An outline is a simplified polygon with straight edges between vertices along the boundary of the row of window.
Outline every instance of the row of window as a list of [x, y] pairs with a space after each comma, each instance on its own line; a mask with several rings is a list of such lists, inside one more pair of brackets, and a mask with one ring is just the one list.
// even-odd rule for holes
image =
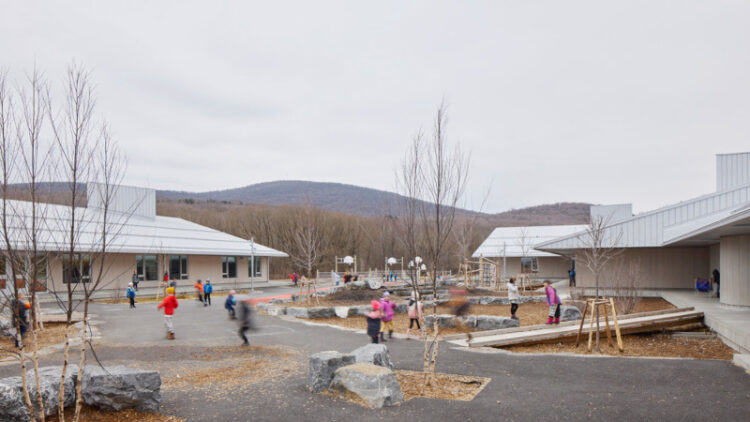
[[[159, 280], [158, 267], [158, 255], [136, 255], [136, 271], [140, 280], [151, 281]], [[169, 278], [175, 280], [188, 279], [188, 256], [184, 255], [172, 255], [168, 257], [167, 269]], [[237, 268], [238, 257], [234, 256], [224, 256], [222, 259], [222, 278], [236, 278], [238, 273]], [[254, 259], [248, 259], [248, 276], [251, 277], [254, 271], [256, 278], [261, 276], [261, 257], [254, 257]]]

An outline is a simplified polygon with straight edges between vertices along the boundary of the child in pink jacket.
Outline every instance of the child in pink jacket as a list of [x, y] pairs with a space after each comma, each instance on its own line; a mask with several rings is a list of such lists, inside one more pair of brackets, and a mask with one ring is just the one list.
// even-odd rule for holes
[[544, 280], [543, 284], [545, 289], [546, 297], [546, 302], [549, 307], [549, 316], [548, 320], [545, 324], [558, 324], [560, 321], [560, 306], [561, 302], [559, 297], [555, 288], [551, 286], [549, 280]]
[[383, 295], [383, 297], [380, 301], [380, 305], [381, 311], [383, 315], [381, 327], [380, 338], [380, 342], [386, 342], [385, 338], [385, 334], [386, 328], [389, 332], [389, 338], [393, 339], [392, 335], [395, 328], [393, 320], [395, 311], [395, 303], [390, 300], [390, 294], [386, 291]]

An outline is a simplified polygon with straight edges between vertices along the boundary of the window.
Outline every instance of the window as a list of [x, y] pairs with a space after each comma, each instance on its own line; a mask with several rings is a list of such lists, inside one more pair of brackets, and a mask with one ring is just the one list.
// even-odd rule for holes
[[61, 257], [62, 261], [63, 275], [63, 283], [69, 283], [90, 282], [91, 266], [90, 256], [85, 254], [74, 254], [71, 263], [71, 258], [69, 254], [63, 254]]
[[521, 258], [521, 273], [538, 273], [538, 261], [537, 257], [527, 257], [525, 258]]
[[[248, 258], [248, 273], [250, 277], [259, 277], [262, 275], [261, 258], [262, 257], [257, 256]], [[254, 270], [255, 274], [253, 276], [252, 272]]]
[[158, 274], [158, 262], [157, 255], [136, 255], [136, 261], [137, 273], [140, 281], [155, 281], [159, 279]]
[[188, 260], [187, 256], [183, 255], [171, 255], [169, 258], [169, 275], [170, 279], [174, 280], [183, 279], [188, 279]]
[[237, 278], [237, 258], [233, 256], [226, 256], [222, 258], [222, 278]]

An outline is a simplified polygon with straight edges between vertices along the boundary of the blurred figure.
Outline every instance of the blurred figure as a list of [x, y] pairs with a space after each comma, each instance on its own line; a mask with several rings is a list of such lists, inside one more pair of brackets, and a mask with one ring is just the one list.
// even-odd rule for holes
[[236, 294], [235, 290], [230, 290], [228, 295], [225, 301], [225, 308], [229, 313], [229, 318], [232, 319], [236, 319], [235, 304], [236, 306], [235, 294]]
[[[467, 296], [469, 292], [465, 289], [450, 290], [451, 297], [447, 305], [452, 308], [452, 312], [457, 318], [469, 314], [471, 304]], [[471, 342], [472, 336], [471, 328], [464, 324], [459, 322], [458, 326], [467, 336], [467, 344]]]
[[249, 346], [249, 341], [245, 333], [246, 331], [255, 329], [253, 319], [253, 313], [251, 305], [248, 298], [240, 301], [239, 306], [239, 328], [238, 335], [242, 338], [244, 346]]
[[15, 337], [15, 347], [19, 348], [27, 331], [29, 322], [28, 319], [28, 311], [31, 307], [31, 304], [25, 300], [25, 293], [18, 291], [17, 298], [15, 301], [15, 308], [12, 317], [13, 326], [18, 330]]

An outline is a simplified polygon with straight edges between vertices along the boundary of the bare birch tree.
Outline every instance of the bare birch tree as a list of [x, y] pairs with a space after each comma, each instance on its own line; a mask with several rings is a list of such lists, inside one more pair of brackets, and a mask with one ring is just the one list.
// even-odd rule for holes
[[323, 215], [317, 209], [313, 207], [311, 201], [308, 201], [302, 211], [301, 220], [295, 229], [294, 238], [297, 253], [292, 255], [293, 263], [304, 271], [308, 278], [313, 278], [313, 271], [319, 264], [324, 246], [325, 240], [323, 230], [325, 224], [323, 220]]

